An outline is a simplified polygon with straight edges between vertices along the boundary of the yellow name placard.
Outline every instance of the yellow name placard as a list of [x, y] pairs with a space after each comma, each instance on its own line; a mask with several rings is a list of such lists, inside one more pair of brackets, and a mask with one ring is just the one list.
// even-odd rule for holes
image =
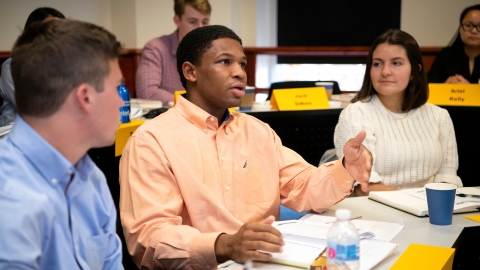
[[405, 251], [398, 259], [390, 269], [393, 270], [417, 269], [434, 270], [443, 270], [452, 269], [455, 250], [454, 248], [449, 248], [416, 244], [411, 244]]
[[480, 84], [435, 84], [431, 83], [433, 84], [429, 84], [429, 98], [427, 102], [433, 104], [437, 105], [454, 106], [480, 106]]
[[122, 153], [124, 147], [130, 137], [133, 133], [139, 126], [145, 122], [145, 120], [131, 120], [131, 122], [123, 124], [121, 124], [118, 128], [116, 133], [115, 148], [115, 156], [120, 156]]
[[303, 88], [285, 89], [281, 89], [273, 90], [272, 96], [270, 102], [272, 106], [272, 109], [277, 109], [281, 111], [309, 110], [324, 109], [330, 108], [326, 91], [324, 87], [315, 87], [311, 88]]
[[176, 104], [177, 100], [179, 95], [186, 93], [186, 90], [176, 90], [174, 93], [174, 104]]

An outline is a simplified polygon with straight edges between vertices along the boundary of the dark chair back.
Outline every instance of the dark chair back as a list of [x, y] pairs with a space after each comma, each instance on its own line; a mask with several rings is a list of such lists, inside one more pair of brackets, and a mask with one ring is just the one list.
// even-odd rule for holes
[[274, 89], [282, 89], [297, 88], [301, 88], [316, 87], [315, 83], [318, 82], [331, 82], [334, 84], [332, 94], [340, 94], [342, 93], [339, 87], [339, 86], [338, 82], [334, 81], [287, 81], [283, 82], [276, 82], [271, 84], [268, 95], [267, 100], [270, 100], [271, 98], [272, 93]]

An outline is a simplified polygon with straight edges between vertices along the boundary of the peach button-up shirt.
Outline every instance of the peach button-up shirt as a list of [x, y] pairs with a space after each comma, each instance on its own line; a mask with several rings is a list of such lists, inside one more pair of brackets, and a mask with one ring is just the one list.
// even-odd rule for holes
[[354, 181], [339, 161], [324, 164], [318, 168], [309, 164], [295, 152], [283, 146], [280, 139], [268, 125], [252, 116], [241, 113], [234, 113], [219, 126], [216, 118], [180, 96], [175, 107], [139, 127], [126, 144], [120, 163], [120, 213], [128, 249], [136, 264], [151, 269], [159, 268], [176, 269], [213, 269], [217, 267], [214, 245], [220, 233], [234, 233], [246, 222], [259, 221], [271, 215], [278, 218], [280, 204], [297, 211], [314, 210], [320, 213], [350, 195]]

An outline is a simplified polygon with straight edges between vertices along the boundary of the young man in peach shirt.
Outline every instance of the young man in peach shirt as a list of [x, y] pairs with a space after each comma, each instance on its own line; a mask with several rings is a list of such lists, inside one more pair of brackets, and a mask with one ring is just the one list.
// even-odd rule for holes
[[185, 98], [180, 96], [176, 106], [158, 117], [142, 125], [132, 136], [124, 149], [120, 167], [120, 212], [128, 249], [137, 265], [150, 269], [215, 269], [219, 263], [229, 260], [244, 262], [251, 260], [267, 261], [271, 259], [271, 254], [257, 251], [281, 252], [284, 244], [281, 235], [271, 224], [279, 215], [280, 204], [299, 211], [312, 210], [321, 212], [347, 197], [351, 192], [356, 179], [366, 188], [371, 170], [372, 158], [370, 152], [361, 144], [366, 134], [362, 132], [344, 146], [345, 157], [338, 161], [324, 164], [318, 168], [309, 164], [296, 153], [282, 145], [280, 139], [268, 125], [251, 116], [240, 113], [230, 114], [227, 108], [239, 106], [246, 87], [245, 58], [240, 38], [231, 30], [223, 26], [214, 25], [196, 29], [187, 34], [181, 42], [177, 52], [177, 67], [182, 83], [187, 91]]

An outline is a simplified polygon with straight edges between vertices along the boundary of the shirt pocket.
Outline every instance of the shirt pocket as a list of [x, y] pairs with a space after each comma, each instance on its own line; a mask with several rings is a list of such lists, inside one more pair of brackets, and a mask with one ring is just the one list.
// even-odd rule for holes
[[278, 183], [274, 183], [274, 179], [267, 179], [266, 166], [265, 157], [248, 157], [250, 158], [236, 160], [236, 166], [238, 170], [238, 175], [237, 173], [238, 180], [241, 184], [242, 193], [244, 201], [249, 204], [272, 201], [278, 193]]
[[108, 245], [109, 239], [112, 234], [99, 234], [101, 235], [92, 236], [87, 239], [85, 252], [86, 256], [85, 260], [91, 268], [92, 270], [99, 269], [103, 269], [104, 262], [105, 262]]

